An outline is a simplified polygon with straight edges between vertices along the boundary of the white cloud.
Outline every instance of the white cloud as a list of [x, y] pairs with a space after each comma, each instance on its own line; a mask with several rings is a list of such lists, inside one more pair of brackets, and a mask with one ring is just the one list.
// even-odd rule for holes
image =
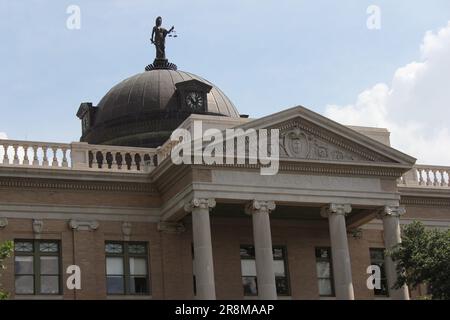
[[446, 26], [436, 32], [428, 31], [425, 35], [420, 48], [421, 54], [419, 61], [412, 62], [396, 70], [390, 85], [381, 82], [361, 93], [357, 98], [355, 103], [346, 106], [328, 105], [325, 111], [325, 115], [341, 123], [366, 126], [387, 127], [391, 132], [391, 144], [396, 148], [417, 158], [420, 163], [450, 166], [450, 20]]
[[3, 132], [0, 132], [0, 139], [8, 139], [7, 134]]

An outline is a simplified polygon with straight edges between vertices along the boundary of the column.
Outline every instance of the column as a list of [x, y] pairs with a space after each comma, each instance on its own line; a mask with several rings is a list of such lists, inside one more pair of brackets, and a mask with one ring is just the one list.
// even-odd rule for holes
[[260, 201], [254, 200], [246, 206], [246, 213], [252, 216], [254, 240], [256, 266], [258, 293], [259, 299], [266, 300], [276, 300], [277, 296], [275, 278], [273, 259], [273, 254], [271, 234], [269, 212], [275, 209], [275, 203], [272, 201]]
[[[380, 217], [383, 221], [384, 237], [385, 249], [389, 250], [401, 242], [401, 236], [399, 219], [406, 211], [404, 207], [392, 206], [386, 206], [381, 210]], [[392, 299], [403, 300], [409, 300], [409, 293], [406, 285], [399, 289], [392, 289], [397, 280], [396, 265], [388, 255], [385, 255], [385, 269], [389, 290], [389, 294]]]
[[214, 207], [215, 207], [216, 203], [214, 199], [201, 199], [195, 198], [185, 205], [185, 210], [192, 213], [193, 240], [194, 254], [194, 264], [193, 266], [196, 282], [197, 299], [206, 300], [212, 300], [216, 299], [213, 261], [211, 235], [209, 210]]
[[340, 300], [354, 300], [354, 295], [351, 271], [351, 266], [346, 227], [345, 216], [346, 215], [351, 212], [351, 205], [347, 204], [330, 204], [322, 209], [321, 215], [328, 218], [329, 224], [329, 229], [331, 245], [333, 273], [336, 298]]

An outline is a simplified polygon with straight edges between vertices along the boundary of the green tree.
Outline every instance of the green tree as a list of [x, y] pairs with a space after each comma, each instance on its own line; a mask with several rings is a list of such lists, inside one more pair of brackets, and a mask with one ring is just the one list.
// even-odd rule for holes
[[[4, 264], [4, 260], [10, 257], [13, 251], [13, 241], [7, 241], [1, 244], [0, 245], [0, 270], [4, 270], [6, 268]], [[0, 285], [0, 300], [6, 299], [8, 297], [8, 293], [4, 292], [1, 288], [1, 283]]]
[[403, 228], [402, 237], [402, 243], [395, 247], [388, 253], [397, 264], [397, 271], [398, 279], [394, 288], [399, 288], [405, 284], [414, 289], [421, 284], [427, 284], [429, 288], [429, 293], [432, 299], [450, 299], [450, 230], [426, 229], [422, 223], [416, 221]]

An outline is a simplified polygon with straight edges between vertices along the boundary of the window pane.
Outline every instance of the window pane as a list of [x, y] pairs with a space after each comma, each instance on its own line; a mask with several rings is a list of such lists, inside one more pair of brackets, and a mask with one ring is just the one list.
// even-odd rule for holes
[[320, 278], [329, 278], [330, 276], [330, 263], [325, 261], [320, 261], [316, 263], [317, 276]]
[[118, 243], [107, 243], [105, 246], [105, 252], [108, 253], [114, 253], [119, 254], [123, 252], [123, 248], [122, 244]]
[[123, 294], [124, 292], [124, 278], [121, 276], [107, 276], [107, 293], [110, 294]]
[[129, 244], [128, 247], [128, 252], [131, 254], [145, 254], [146, 252], [146, 246], [143, 244]]
[[146, 259], [144, 258], [129, 258], [130, 268], [130, 275], [147, 275], [147, 266]]
[[241, 258], [245, 258], [250, 259], [255, 257], [254, 247], [252, 246], [241, 246], [240, 251]]
[[49, 252], [54, 253], [58, 252], [58, 244], [54, 242], [42, 242], [39, 244], [39, 248], [40, 252]]
[[145, 277], [138, 277], [134, 276], [136, 277], [130, 277], [130, 293], [133, 294], [143, 294], [148, 293], [147, 282], [147, 278]]
[[330, 249], [328, 248], [316, 248], [316, 258], [329, 259], [330, 259]]
[[319, 294], [322, 296], [330, 296], [333, 294], [332, 289], [331, 280], [329, 279], [320, 279], [318, 280], [319, 288]]
[[370, 249], [370, 255], [371, 261], [383, 261], [384, 259], [384, 249]]
[[58, 294], [59, 292], [59, 276], [41, 276], [40, 279], [41, 285], [40, 283], [41, 287], [40, 289], [42, 294]]
[[242, 277], [243, 286], [244, 290], [244, 295], [247, 296], [256, 296], [257, 294], [257, 286], [256, 277]]
[[54, 274], [59, 274], [59, 258], [56, 256], [41, 256], [40, 259], [40, 273], [43, 274], [51, 274], [56, 275]]
[[256, 267], [255, 260], [247, 260], [243, 259], [245, 260], [241, 260], [241, 264], [242, 276], [256, 276]]
[[280, 278], [276, 278], [276, 286], [277, 294], [280, 295], [288, 295], [289, 293], [289, 288], [287, 278], [283, 277], [278, 277]]
[[19, 241], [14, 243], [15, 251], [18, 252], [32, 252], [33, 250], [33, 243], [31, 242], [21, 241]]
[[33, 260], [33, 256], [15, 256], [15, 273], [18, 274], [32, 274], [34, 273]]
[[273, 248], [273, 258], [277, 260], [281, 260], [284, 259], [284, 252], [283, 248]]
[[15, 281], [15, 293], [18, 294], [33, 294], [34, 292], [34, 277], [32, 276], [16, 276]]
[[106, 260], [106, 273], [109, 275], [123, 275], [123, 258], [121, 257], [107, 257]]
[[274, 268], [275, 276], [285, 277], [285, 267], [284, 260], [274, 260]]

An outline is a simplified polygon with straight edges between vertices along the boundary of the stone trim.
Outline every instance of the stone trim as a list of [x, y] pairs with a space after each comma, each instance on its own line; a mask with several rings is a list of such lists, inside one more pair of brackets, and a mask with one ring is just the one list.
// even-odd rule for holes
[[447, 208], [450, 207], [450, 198], [433, 198], [417, 197], [401, 196], [400, 203], [401, 204], [405, 206], [424, 206], [439, 207], [443, 207]]
[[322, 217], [327, 218], [331, 215], [342, 215], [346, 216], [347, 215], [351, 212], [352, 208], [350, 204], [340, 204], [332, 203], [322, 208], [320, 213]]
[[97, 230], [99, 226], [99, 222], [95, 220], [77, 220], [73, 219], [69, 221], [69, 226], [72, 230], [81, 231], [93, 231]]
[[118, 192], [134, 192], [153, 193], [157, 193], [156, 189], [149, 184], [114, 182], [82, 181], [52, 180], [53, 181], [37, 179], [33, 180], [17, 178], [15, 179], [2, 179], [0, 181], [0, 187], [13, 188], [42, 188], [47, 189], [70, 190], [93, 191]]
[[174, 222], [160, 221], [157, 226], [157, 230], [160, 232], [174, 234], [179, 234], [184, 232], [185, 231], [185, 227], [183, 223], [175, 222]]
[[8, 224], [8, 219], [5, 217], [0, 217], [0, 229], [1, 229], [5, 228]]
[[245, 213], [251, 215], [257, 213], [269, 213], [274, 210], [275, 210], [276, 206], [276, 205], [274, 201], [268, 201], [254, 200], [250, 202], [245, 206]]

